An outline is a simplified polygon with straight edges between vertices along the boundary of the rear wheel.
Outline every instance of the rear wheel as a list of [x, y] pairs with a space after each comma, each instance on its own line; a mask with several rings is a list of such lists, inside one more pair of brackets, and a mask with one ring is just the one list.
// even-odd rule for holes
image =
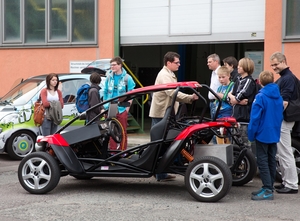
[[226, 196], [230, 189], [232, 185], [232, 177], [231, 172], [227, 165], [221, 160], [215, 157], [209, 156], [205, 156], [195, 159], [190, 163], [187, 169], [185, 176], [185, 185], [189, 193], [197, 200], [203, 202], [215, 202], [221, 199]]
[[[255, 157], [253, 153], [248, 149], [244, 157], [241, 161], [236, 170], [234, 171], [232, 171], [232, 185], [235, 186], [241, 186], [247, 183], [252, 180], [255, 175], [257, 171], [257, 166]], [[234, 162], [236, 162], [241, 151], [241, 149], [240, 147], [235, 145], [233, 150], [234, 152]]]
[[54, 189], [57, 185], [60, 179], [60, 171], [59, 166], [56, 160], [52, 156], [45, 152], [35, 152], [25, 157], [21, 162], [18, 168], [18, 178], [20, 183], [24, 189], [30, 193], [37, 194], [43, 194], [49, 192]]

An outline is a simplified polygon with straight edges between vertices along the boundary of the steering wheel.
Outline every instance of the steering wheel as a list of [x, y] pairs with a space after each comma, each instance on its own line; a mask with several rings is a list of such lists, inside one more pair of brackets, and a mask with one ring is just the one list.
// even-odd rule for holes
[[121, 143], [122, 139], [123, 139], [124, 129], [119, 121], [115, 118], [114, 118], [110, 120], [108, 124], [108, 132], [109, 134], [116, 143]]

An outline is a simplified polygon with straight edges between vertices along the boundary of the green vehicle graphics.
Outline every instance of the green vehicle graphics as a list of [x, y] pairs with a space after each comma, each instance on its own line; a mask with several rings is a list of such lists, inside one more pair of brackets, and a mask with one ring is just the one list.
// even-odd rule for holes
[[[20, 160], [35, 150], [34, 148], [36, 137], [41, 134], [40, 128], [35, 126], [33, 119], [33, 104], [39, 97], [41, 89], [45, 87], [46, 83], [45, 84], [46, 75], [41, 75], [26, 79], [12, 89], [4, 96], [0, 100], [0, 152], [7, 152], [12, 159]], [[60, 126], [64, 125], [73, 118], [78, 115], [78, 112], [75, 105], [75, 99], [78, 88], [85, 83], [89, 83], [90, 74], [58, 74], [60, 82], [62, 83], [62, 92], [64, 101], [63, 116], [63, 120]], [[84, 120], [79, 120], [73, 125], [76, 127], [84, 124]]]

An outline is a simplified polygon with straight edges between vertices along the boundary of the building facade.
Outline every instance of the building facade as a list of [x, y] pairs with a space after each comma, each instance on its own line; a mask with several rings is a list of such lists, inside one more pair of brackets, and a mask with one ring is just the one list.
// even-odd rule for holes
[[281, 51], [287, 56], [288, 64], [293, 72], [300, 78], [298, 56], [300, 48], [300, 27], [298, 23], [299, 19], [300, 3], [296, 0], [205, 0], [201, 1], [195, 0], [182, 1], [178, 0], [154, 0], [150, 1], [130, 0], [33, 0], [29, 1], [15, 0], [1, 0], [0, 5], [0, 61], [1, 67], [0, 96], [4, 95], [13, 85], [21, 79], [36, 75], [54, 72], [59, 73], [80, 70], [81, 66], [91, 61], [102, 58], [110, 58], [116, 55], [122, 56], [140, 79], [146, 78], [145, 84], [151, 84], [157, 73], [162, 66], [162, 57], [169, 50], [178, 51], [181, 55], [181, 67], [178, 73], [179, 80], [197, 80], [202, 83], [209, 83], [210, 73], [206, 65], [206, 57], [212, 53], [218, 53], [222, 59], [227, 56], [234, 56], [239, 59], [245, 56], [252, 56], [257, 62], [257, 71], [264, 69], [271, 70], [269, 63], [269, 56], [276, 51]]

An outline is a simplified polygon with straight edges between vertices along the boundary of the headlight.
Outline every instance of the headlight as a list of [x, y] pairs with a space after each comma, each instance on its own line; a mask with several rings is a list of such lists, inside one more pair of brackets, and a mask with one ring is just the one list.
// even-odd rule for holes
[[44, 151], [45, 149], [45, 145], [46, 143], [41, 140], [45, 137], [43, 136], [41, 136], [39, 135], [36, 140], [35, 146], [35, 150], [38, 151]]

